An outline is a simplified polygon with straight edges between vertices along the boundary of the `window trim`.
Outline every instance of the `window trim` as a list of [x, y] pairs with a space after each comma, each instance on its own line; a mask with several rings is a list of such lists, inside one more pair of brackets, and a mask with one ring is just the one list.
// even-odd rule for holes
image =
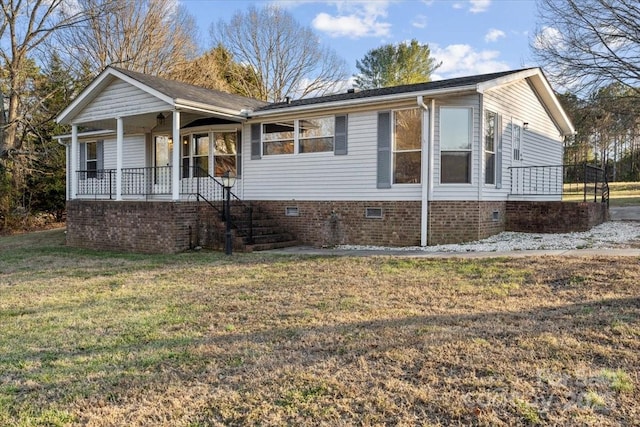
[[[473, 163], [474, 165], [473, 146], [474, 143], [473, 136], [475, 107], [471, 106], [440, 105], [438, 113], [438, 131], [439, 165], [439, 184], [449, 186], [473, 186], [474, 182]], [[443, 150], [442, 135], [442, 111], [450, 109], [467, 110], [469, 113], [469, 128], [468, 132], [469, 144], [469, 149], [465, 149]], [[469, 153], [469, 165], [468, 182], [444, 182], [442, 178], [442, 153]]]
[[[483, 160], [484, 185], [491, 186], [497, 186], [497, 162], [498, 158], [497, 154], [499, 129], [498, 131], [498, 113], [489, 109], [485, 109], [483, 116], [483, 138], [482, 140], [483, 144], [482, 148]], [[486, 146], [487, 136], [487, 114], [493, 114], [493, 151], [488, 151]], [[487, 173], [487, 154], [489, 153], [493, 154], [493, 178], [492, 182], [488, 182], [489, 175]]]
[[[404, 186], [409, 185], [421, 185], [422, 179], [422, 154], [423, 146], [422, 148], [423, 137], [422, 133], [423, 127], [423, 114], [420, 107], [407, 107], [405, 108], [400, 108], [391, 110], [391, 139], [390, 143], [391, 159], [391, 177], [392, 185], [400, 185]], [[404, 150], [396, 150], [396, 113], [400, 111], [408, 111], [410, 110], [417, 110], [419, 114], [420, 128], [420, 136], [419, 147], [418, 149]], [[420, 153], [420, 169], [417, 182], [396, 182], [395, 169], [396, 153]]]

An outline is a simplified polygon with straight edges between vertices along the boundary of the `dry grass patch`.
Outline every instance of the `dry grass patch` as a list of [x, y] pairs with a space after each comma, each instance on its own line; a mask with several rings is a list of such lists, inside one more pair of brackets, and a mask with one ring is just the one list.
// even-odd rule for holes
[[49, 232], [37, 239], [0, 238], [0, 425], [155, 425], [178, 426], [239, 425], [523, 425], [634, 425], [640, 417], [637, 395], [640, 360], [640, 300], [638, 296], [639, 259], [628, 258], [558, 258], [459, 260], [400, 259], [385, 257], [363, 258], [283, 257], [258, 254], [226, 256], [214, 253], [187, 253], [174, 256], [133, 255], [87, 252], [63, 247], [61, 232]]

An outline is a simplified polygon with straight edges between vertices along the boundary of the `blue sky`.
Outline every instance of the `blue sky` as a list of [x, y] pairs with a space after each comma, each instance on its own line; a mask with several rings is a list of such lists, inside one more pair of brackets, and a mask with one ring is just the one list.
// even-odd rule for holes
[[329, 46], [346, 61], [352, 74], [356, 73], [356, 60], [361, 59], [369, 50], [388, 43], [396, 43], [413, 39], [429, 44], [433, 56], [444, 63], [433, 77], [437, 79], [522, 68], [536, 65], [529, 49], [530, 39], [536, 28], [536, 0], [382, 0], [360, 1], [356, 0], [326, 1], [289, 0], [269, 1], [179, 0], [196, 17], [204, 47], [210, 46], [209, 26], [221, 20], [228, 21], [237, 10], [245, 10], [251, 3], [259, 7], [272, 2], [286, 8], [303, 25], [313, 28], [322, 42]]

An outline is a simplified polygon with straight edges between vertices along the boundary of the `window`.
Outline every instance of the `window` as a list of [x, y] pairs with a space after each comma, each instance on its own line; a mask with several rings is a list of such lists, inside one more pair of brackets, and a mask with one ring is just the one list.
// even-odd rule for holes
[[334, 117], [321, 117], [323, 118], [306, 119], [298, 121], [298, 141], [299, 153], [324, 152], [334, 150], [334, 129], [335, 121]]
[[263, 155], [294, 154], [295, 124], [293, 120], [291, 121], [284, 121], [276, 123], [267, 123], [263, 124], [262, 135], [263, 151]]
[[393, 180], [394, 184], [412, 183], [420, 183], [421, 179], [421, 136], [422, 132], [421, 111], [419, 108], [394, 111], [393, 116], [394, 120], [393, 125]]
[[86, 142], [86, 161], [85, 165], [86, 173], [87, 178], [97, 178], [98, 168], [98, 155], [97, 142]]
[[440, 148], [441, 152], [440, 173], [440, 179], [441, 183], [471, 183], [471, 143], [472, 121], [472, 108], [448, 107], [440, 107]]
[[169, 182], [171, 173], [169, 168], [172, 162], [172, 156], [173, 142], [171, 137], [164, 135], [162, 136], [154, 136], [154, 183], [157, 184], [165, 183]]
[[209, 133], [202, 133], [200, 134], [183, 135], [182, 140], [182, 147], [181, 151], [182, 161], [182, 178], [197, 177], [203, 177], [209, 174]]
[[302, 153], [329, 152], [334, 150], [335, 121], [335, 117], [329, 116], [327, 117], [299, 119], [274, 123], [264, 123], [262, 129], [262, 155], [273, 155]]
[[487, 110], [485, 111], [484, 144], [485, 177], [485, 184], [496, 184], [496, 170], [495, 166], [496, 158], [495, 151], [496, 153], [496, 123], [497, 117], [496, 113]]
[[512, 135], [513, 141], [512, 140], [513, 152], [513, 161], [521, 161], [521, 157], [522, 135], [522, 129], [520, 125], [513, 124], [513, 131]]
[[234, 132], [214, 132], [213, 136], [214, 144], [214, 176], [218, 177], [222, 176], [225, 172], [230, 171], [237, 176], [236, 158], [237, 156], [237, 132], [233, 131]]

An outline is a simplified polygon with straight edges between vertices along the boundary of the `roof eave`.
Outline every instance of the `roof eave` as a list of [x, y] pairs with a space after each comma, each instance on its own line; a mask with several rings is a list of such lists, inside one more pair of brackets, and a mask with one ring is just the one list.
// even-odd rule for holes
[[249, 114], [249, 118], [254, 118], [293, 113], [310, 111], [311, 110], [326, 110], [339, 108], [350, 107], [357, 105], [367, 105], [384, 103], [392, 101], [411, 99], [418, 96], [429, 97], [477, 92], [477, 85], [467, 85], [453, 88], [419, 91], [406, 92], [395, 94], [364, 98], [358, 98], [347, 100], [336, 101], [279, 108], [261, 111], [254, 111]]
[[240, 111], [207, 104], [178, 98], [174, 101], [175, 109], [186, 109], [194, 111], [198, 111], [206, 113], [219, 115], [241, 121], [246, 121], [246, 116]]

